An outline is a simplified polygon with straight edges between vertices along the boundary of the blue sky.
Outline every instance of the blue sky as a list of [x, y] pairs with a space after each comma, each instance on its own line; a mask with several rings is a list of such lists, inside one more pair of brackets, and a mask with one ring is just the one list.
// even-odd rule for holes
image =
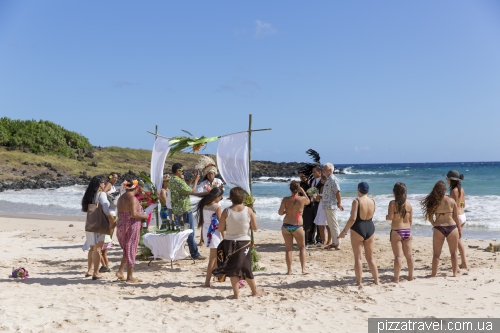
[[[197, 135], [214, 136], [247, 129], [248, 114], [253, 113], [253, 128], [274, 128], [269, 132], [254, 133], [253, 138], [253, 160], [307, 161], [306, 150], [312, 148], [321, 153], [322, 162], [345, 163], [499, 161], [500, 89], [500, 2], [496, 1], [268, 1], [27, 1], [1, 0], [0, 5], [0, 115], [18, 119], [40, 119], [49, 120], [87, 136], [94, 145], [152, 148], [154, 138], [145, 132], [158, 124], [160, 133], [167, 136], [180, 135], [183, 128]], [[204, 152], [216, 152], [216, 143], [211, 143]]]

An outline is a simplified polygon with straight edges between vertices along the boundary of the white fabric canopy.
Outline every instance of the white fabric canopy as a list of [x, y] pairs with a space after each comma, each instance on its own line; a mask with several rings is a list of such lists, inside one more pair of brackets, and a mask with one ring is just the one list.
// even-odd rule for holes
[[158, 191], [160, 191], [162, 187], [163, 177], [163, 172], [165, 161], [170, 149], [170, 146], [167, 138], [157, 137], [155, 141], [154, 146], [152, 151], [151, 164], [151, 180], [155, 186]]
[[249, 177], [249, 167], [248, 144], [248, 132], [229, 135], [222, 137], [219, 141], [217, 152], [217, 162], [220, 174], [229, 187], [233, 187], [238, 186], [242, 188], [250, 194]]
[[180, 260], [185, 258], [189, 256], [186, 252], [184, 248], [184, 244], [188, 237], [193, 231], [192, 228], [178, 233], [164, 234], [154, 234], [148, 233], [143, 236], [143, 242], [145, 246], [151, 249], [154, 258], [168, 259], [173, 260]]

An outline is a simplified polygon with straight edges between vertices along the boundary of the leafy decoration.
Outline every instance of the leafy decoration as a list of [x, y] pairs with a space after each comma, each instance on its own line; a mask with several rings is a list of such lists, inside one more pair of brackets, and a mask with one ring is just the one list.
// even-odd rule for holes
[[171, 148], [169, 154], [169, 158], [181, 151], [187, 152], [191, 151], [196, 153], [200, 151], [202, 147], [206, 147], [207, 142], [217, 141], [218, 137], [211, 137], [209, 138], [202, 136], [200, 138], [196, 137], [191, 133], [185, 130], [181, 130], [190, 135], [190, 137], [186, 136], [178, 136], [172, 137], [169, 141]]

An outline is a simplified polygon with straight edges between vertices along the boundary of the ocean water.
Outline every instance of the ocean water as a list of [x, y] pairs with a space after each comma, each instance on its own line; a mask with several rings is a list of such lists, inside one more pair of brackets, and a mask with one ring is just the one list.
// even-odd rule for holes
[[[375, 200], [377, 207], [374, 217], [377, 232], [388, 234], [390, 229], [390, 222], [385, 221], [389, 201], [393, 200], [392, 189], [394, 184], [399, 181], [404, 182], [408, 190], [408, 199], [414, 210], [414, 231], [416, 235], [432, 236], [432, 231], [429, 221], [424, 221], [419, 202], [432, 188], [437, 181], [445, 179], [444, 175], [451, 169], [457, 170], [465, 176], [462, 184], [466, 192], [466, 210], [467, 222], [463, 238], [500, 239], [500, 162], [464, 162], [462, 163], [429, 163], [336, 165], [337, 168], [344, 168], [346, 174], [336, 175], [340, 183], [344, 212], [338, 212], [339, 221], [342, 226], [347, 222], [352, 202], [356, 195], [357, 184], [362, 181], [368, 182], [370, 186], [370, 196]], [[81, 200], [86, 186], [72, 186], [58, 189], [7, 191], [0, 193], [0, 212], [57, 215], [77, 215], [84, 216], [80, 209]], [[278, 214], [278, 209], [282, 198], [289, 195], [288, 182], [269, 182], [266, 177], [254, 179], [253, 190], [256, 200], [255, 207], [260, 228], [280, 230], [282, 218]], [[229, 206], [228, 200], [222, 200], [222, 207]]]

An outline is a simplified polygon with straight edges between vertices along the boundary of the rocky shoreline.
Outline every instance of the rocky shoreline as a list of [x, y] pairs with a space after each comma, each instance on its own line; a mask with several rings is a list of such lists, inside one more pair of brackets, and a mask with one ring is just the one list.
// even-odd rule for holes
[[[21, 179], [8, 179], [0, 181], [0, 192], [8, 190], [39, 189], [47, 189], [64, 187], [76, 185], [87, 185], [93, 176], [101, 176], [105, 178], [107, 174], [99, 175], [92, 175], [84, 171], [78, 176], [64, 174], [56, 170], [49, 165], [39, 165], [41, 173], [33, 175], [28, 175]], [[254, 161], [252, 164], [252, 178], [255, 180], [262, 177], [270, 177], [267, 179], [259, 179], [259, 181], [278, 182], [289, 182], [292, 177], [298, 177], [297, 170], [306, 163], [289, 162], [291, 163], [264, 161]], [[139, 175], [130, 170], [127, 173], [120, 175], [119, 184], [126, 178], [139, 179]], [[185, 173], [186, 181], [192, 177], [193, 171], [186, 168]], [[340, 174], [344, 173], [342, 169], [336, 169], [335, 173]], [[219, 174], [217, 177], [221, 178]]]

